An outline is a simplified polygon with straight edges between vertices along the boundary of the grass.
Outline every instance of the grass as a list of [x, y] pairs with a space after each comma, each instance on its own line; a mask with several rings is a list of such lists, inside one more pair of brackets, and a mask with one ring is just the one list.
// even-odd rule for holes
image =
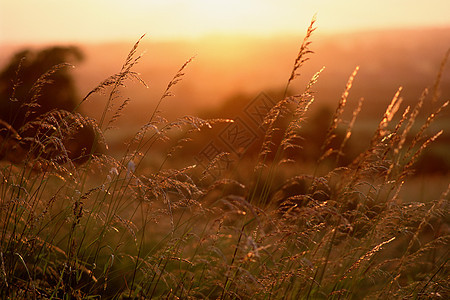
[[[119, 93], [128, 80], [140, 80], [133, 68], [141, 58], [137, 54], [139, 41], [134, 45], [121, 70], [98, 85], [81, 102], [89, 101], [92, 94], [105, 91], [108, 99], [100, 121], [90, 120], [75, 112], [55, 111], [42, 116], [37, 124], [27, 124], [41, 129], [19, 162], [0, 162], [0, 294], [3, 299], [196, 299], [351, 299], [371, 298], [401, 299], [446, 298], [450, 291], [448, 280], [449, 238], [449, 186], [439, 198], [414, 201], [400, 198], [402, 189], [413, 173], [414, 164], [422, 153], [442, 132], [430, 132], [430, 126], [449, 103], [443, 103], [420, 125], [417, 117], [424, 103], [430, 96], [425, 92], [415, 107], [401, 108], [401, 89], [395, 94], [366, 149], [349, 165], [341, 165], [340, 160], [362, 105], [361, 101], [349, 120], [341, 119], [357, 69], [351, 75], [325, 136], [320, 158], [308, 173], [296, 158], [302, 150], [301, 128], [305, 125], [309, 107], [314, 104], [314, 88], [321, 71], [315, 74], [301, 93], [290, 96], [288, 88], [312, 52], [309, 48], [314, 26], [314, 19], [300, 48], [284, 96], [268, 113], [264, 122], [266, 133], [257, 156], [234, 161], [227, 172], [219, 178], [209, 175], [226, 153], [220, 153], [205, 170], [198, 165], [168, 166], [172, 157], [183, 154], [183, 146], [194, 132], [233, 120], [206, 120], [190, 116], [171, 122], [164, 119], [159, 107], [183, 77], [191, 58], [177, 72], [145, 124], [128, 142], [123, 155], [112, 157], [106, 153], [86, 156], [84, 163], [78, 165], [69, 160], [63, 139], [83, 124], [95, 127], [97, 144], [106, 143], [102, 133], [110, 129], [129, 102]], [[7, 152], [15, 146], [11, 131], [4, 130], [0, 146]], [[171, 147], [164, 156], [154, 149], [158, 143], [172, 141]], [[338, 128], [344, 128], [344, 138], [339, 139]], [[440, 103], [436, 93], [431, 96], [433, 103]], [[439, 86], [442, 69], [434, 86]]]

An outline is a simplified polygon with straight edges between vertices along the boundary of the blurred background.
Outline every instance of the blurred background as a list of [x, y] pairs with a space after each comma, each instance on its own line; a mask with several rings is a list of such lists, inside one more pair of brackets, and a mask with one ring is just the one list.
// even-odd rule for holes
[[[370, 138], [383, 113], [399, 86], [403, 86], [404, 105], [414, 105], [425, 88], [433, 89], [445, 55], [450, 47], [450, 0], [410, 1], [404, 0], [388, 1], [326, 0], [304, 1], [285, 0], [211, 1], [80, 0], [76, 1], [46, 0], [0, 0], [0, 70], [4, 71], [18, 51], [28, 50], [34, 58], [42, 50], [57, 46], [66, 49], [60, 60], [66, 59], [76, 67], [66, 73], [73, 81], [69, 87], [74, 89], [70, 101], [77, 102], [73, 98], [81, 99], [102, 80], [119, 71], [131, 47], [142, 34], [146, 34], [137, 51], [146, 53], [135, 68], [150, 88], [131, 82], [121, 92], [132, 100], [124, 111], [114, 134], [118, 140], [133, 134], [148, 118], [172, 77], [186, 60], [195, 56], [185, 71], [186, 75], [173, 91], [176, 96], [165, 100], [161, 108], [167, 118], [171, 119], [188, 114], [234, 118], [242, 112], [243, 107], [263, 92], [275, 101], [280, 100], [305, 33], [313, 16], [317, 14], [316, 30], [311, 39], [311, 50], [315, 52], [300, 71], [301, 76], [290, 85], [290, 94], [301, 92], [312, 75], [324, 66], [326, 67], [314, 89], [316, 100], [311, 111], [310, 121], [327, 123], [341, 96], [348, 78], [356, 66], [361, 66], [349, 96], [349, 115], [360, 98], [364, 96], [365, 102], [356, 126], [356, 136]], [[445, 132], [427, 153], [428, 157], [421, 167], [423, 172], [448, 174], [450, 163], [450, 124], [448, 110], [441, 115], [434, 128], [443, 128]], [[450, 97], [450, 67], [446, 64], [437, 92], [439, 103], [426, 102], [424, 111], [430, 113]], [[99, 119], [107, 97], [95, 95], [80, 108], [85, 115]], [[360, 147], [366, 145], [358, 141]]]

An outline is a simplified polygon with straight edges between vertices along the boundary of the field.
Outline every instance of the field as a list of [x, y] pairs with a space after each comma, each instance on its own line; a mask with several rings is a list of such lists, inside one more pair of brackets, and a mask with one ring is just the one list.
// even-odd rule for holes
[[[194, 92], [182, 87], [186, 80], [196, 81], [188, 73], [195, 60], [189, 59], [179, 67], [150, 109], [137, 106], [128, 110], [128, 92], [145, 88], [145, 82], [137, 71], [143, 58], [139, 53], [143, 38], [136, 42], [118, 71], [87, 91], [73, 110], [50, 110], [28, 121], [46, 86], [53, 84], [48, 78], [66, 66], [59, 66], [37, 80], [29, 92], [32, 101], [20, 105], [28, 111], [20, 128], [14, 128], [7, 122], [0, 123], [0, 294], [3, 299], [361, 299], [447, 299], [450, 295], [448, 260], [450, 231], [449, 206], [449, 144], [448, 101], [441, 95], [448, 96], [447, 51], [431, 71], [429, 64], [421, 65], [423, 73], [432, 73], [429, 89], [415, 85], [395, 88], [386, 103], [363, 99], [357, 84], [360, 73], [365, 76], [366, 90], [389, 92], [392, 77], [374, 77], [361, 66], [344, 71], [348, 75], [336, 96], [328, 83], [328, 91], [321, 95], [321, 76], [331, 76], [320, 66], [307, 78], [309, 64], [315, 60], [312, 38], [314, 34], [314, 20], [291, 59], [284, 87], [262, 92], [258, 85], [233, 96], [226, 89], [221, 91], [229, 99], [194, 115], [182, 116], [170, 104], [173, 94]], [[75, 134], [87, 128], [93, 143], [77, 152], [83, 137]], [[25, 80], [17, 79], [8, 101], [17, 102], [18, 88]], [[333, 108], [318, 104], [317, 97], [338, 99]], [[194, 106], [196, 111], [209, 100], [206, 96]], [[400, 63], [408, 69], [408, 57]]]

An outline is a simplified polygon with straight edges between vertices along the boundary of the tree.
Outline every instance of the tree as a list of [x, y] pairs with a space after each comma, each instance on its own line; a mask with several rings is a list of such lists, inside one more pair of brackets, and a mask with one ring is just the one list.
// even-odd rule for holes
[[[19, 134], [22, 146], [29, 149], [34, 148], [32, 144], [33, 139], [42, 139], [44, 135], [54, 134], [54, 131], [45, 131], [40, 128], [43, 124], [51, 124], [52, 120], [45, 120], [46, 116], [64, 115], [69, 117], [58, 118], [57, 122], [64, 122], [64, 128], [71, 128], [62, 140], [67, 149], [68, 157], [73, 160], [80, 159], [90, 153], [95, 141], [95, 133], [92, 127], [85, 122], [77, 122], [77, 115], [72, 114], [76, 108], [79, 101], [76, 88], [69, 63], [80, 63], [83, 59], [83, 53], [76, 47], [51, 47], [40, 51], [24, 50], [15, 54], [7, 65], [0, 73], [0, 118]], [[54, 149], [50, 150], [40, 148], [40, 154], [44, 153], [52, 158], [57, 154]], [[58, 151], [63, 150], [59, 146]]]

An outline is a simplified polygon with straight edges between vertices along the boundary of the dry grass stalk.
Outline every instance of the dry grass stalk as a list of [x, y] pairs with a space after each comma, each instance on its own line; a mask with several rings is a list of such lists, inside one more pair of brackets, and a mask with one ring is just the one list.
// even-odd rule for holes
[[359, 102], [358, 100], [358, 105], [355, 109], [352, 114], [352, 118], [347, 127], [345, 136], [339, 148], [337, 157], [336, 158], [336, 165], [338, 165], [338, 161], [340, 156], [344, 155], [343, 151], [346, 144], [350, 138], [352, 133], [352, 132], [356, 119], [360, 112], [364, 101], [364, 98], [360, 98]]
[[215, 177], [212, 174], [215, 168], [219, 167], [221, 166], [217, 166], [223, 161], [225, 161], [229, 160], [230, 153], [224, 152], [217, 154], [211, 161], [210, 161], [202, 172], [201, 176], [200, 181], [201, 182], [205, 181], [208, 177], [208, 176], [212, 176]]
[[[309, 48], [311, 44], [310, 38], [315, 30], [314, 25], [316, 21], [316, 16], [313, 16], [296, 58], [289, 78], [285, 88], [283, 99], [281, 100], [272, 107], [263, 120], [263, 125], [266, 129], [266, 131], [258, 158], [258, 162], [256, 165], [256, 169], [260, 169], [265, 166], [268, 156], [272, 151], [272, 147], [274, 146], [273, 139], [275, 132], [279, 130], [275, 126], [276, 121], [287, 114], [289, 110], [289, 103], [298, 103], [297, 99], [302, 97], [287, 97], [289, 87], [291, 82], [300, 75], [298, 71], [309, 58], [307, 55], [313, 53]], [[308, 86], [312, 86], [316, 81], [318, 76], [323, 69], [314, 75]]]
[[349, 78], [347, 82], [346, 87], [342, 95], [335, 112], [332, 117], [332, 121], [327, 131], [325, 139], [321, 149], [323, 153], [324, 153], [319, 160], [319, 162], [326, 158], [324, 154], [329, 153], [329, 151], [326, 152], [325, 150], [329, 145], [334, 138], [335, 138], [335, 134], [333, 134], [341, 121], [342, 123], [341, 117], [344, 111], [347, 101], [348, 96], [354, 80], [359, 70], [359, 66], [357, 66], [352, 73]]
[[379, 141], [383, 139], [387, 134], [388, 133], [386, 129], [398, 110], [402, 101], [400, 94], [403, 88], [399, 87], [391, 102], [388, 106], [382, 120], [379, 124], [377, 129], [370, 143], [370, 148], [372, 148], [376, 146]]
[[377, 245], [372, 249], [359, 258], [350, 268], [346, 270], [344, 274], [342, 275], [341, 280], [345, 279], [349, 273], [350, 273], [354, 270], [360, 268], [360, 267], [363, 262], [368, 260], [381, 250], [384, 246], [390, 243], [396, 239], [396, 237], [392, 237], [392, 238]]
[[309, 60], [309, 57], [305, 57], [306, 55], [314, 53], [309, 48], [312, 42], [310, 40], [312, 34], [315, 30], [314, 23], [315, 25], [316, 20], [316, 16], [314, 16], [311, 21], [301, 45], [297, 56], [294, 62], [294, 65], [289, 78], [287, 84], [285, 88], [284, 97], [286, 97], [290, 83], [299, 75], [298, 71], [305, 62]]
[[416, 161], [417, 161], [418, 158], [426, 148], [438, 138], [443, 132], [443, 130], [441, 130], [433, 136], [426, 140], [420, 147], [408, 160], [408, 162], [404, 168], [404, 173], [408, 172]]
[[[143, 126], [141, 128], [127, 145], [127, 153], [124, 158], [128, 157], [126, 163], [138, 155], [141, 147], [145, 146], [144, 138], [146, 133], [150, 129], [154, 129], [155, 132], [151, 138], [152, 140], [155, 136], [163, 139], [167, 137], [159, 130], [158, 125], [163, 124], [163, 127], [170, 128], [175, 125], [167, 124], [166, 120], [159, 115], [159, 109], [162, 102], [165, 98], [173, 96], [171, 90], [176, 84], [180, 82], [185, 74], [184, 70], [194, 58], [193, 56], [182, 65], [168, 84], [163, 94], [160, 98], [153, 111], [150, 117], [148, 122]], [[131, 148], [133, 144], [137, 144], [137, 149], [131, 154]], [[152, 144], [155, 142], [153, 140]]]
[[390, 145], [386, 145], [385, 143], [388, 132], [386, 129], [398, 110], [402, 100], [399, 96], [402, 89], [402, 87], [400, 87], [385, 111], [384, 115], [371, 139], [368, 149], [359, 155], [350, 165], [348, 169], [353, 175], [351, 176], [352, 180], [349, 186], [353, 186], [357, 181], [361, 179], [360, 176], [366, 171], [379, 173], [379, 169], [387, 169], [384, 165], [385, 161], [381, 160], [382, 155], [386, 152], [386, 147], [390, 148]]
[[442, 193], [442, 194], [439, 200], [434, 202], [430, 209], [427, 212], [418, 226], [416, 231], [410, 241], [404, 255], [406, 256], [409, 255], [414, 243], [419, 242], [419, 236], [427, 225], [429, 225], [429, 222], [432, 217], [439, 214], [445, 213], [445, 206], [448, 206], [449, 197], [450, 193], [450, 184], [449, 184], [446, 191]]
[[396, 167], [398, 167], [398, 163], [400, 158], [399, 152], [401, 148], [400, 144], [402, 140], [402, 136], [398, 134], [400, 129], [404, 123], [408, 118], [408, 116], [410, 109], [409, 105], [405, 110], [400, 120], [393, 131], [389, 136], [385, 138], [385, 142], [389, 141], [392, 147], [386, 149], [384, 155], [382, 155], [382, 159], [385, 160], [387, 159], [389, 153], [393, 152], [392, 155], [393, 155], [392, 162], [387, 170], [385, 179], [387, 182], [389, 176]]
[[154, 120], [155, 116], [159, 113], [159, 109], [162, 102], [165, 98], [174, 96], [171, 91], [172, 88], [181, 81], [185, 74], [184, 69], [192, 62], [195, 57], [191, 57], [182, 65], [168, 84], [163, 94], [159, 100], [148, 122], [148, 123], [152, 123]]
[[417, 103], [410, 115], [408, 122], [403, 131], [399, 142], [397, 148], [396, 148], [398, 152], [402, 149], [407, 137], [410, 132], [412, 127], [416, 121], [416, 119], [423, 106], [425, 99], [428, 94], [428, 89], [425, 89], [421, 95], [418, 102]]
[[442, 76], [444, 72], [447, 61], [450, 55], [450, 47], [445, 54], [444, 57], [441, 62], [440, 66], [433, 88], [433, 96], [431, 102], [433, 104], [437, 103], [440, 95], [439, 94], [439, 90], [442, 78]]
[[38, 79], [33, 85], [30, 90], [30, 94], [32, 95], [30, 102], [23, 103], [21, 107], [26, 107], [27, 111], [25, 115], [25, 120], [27, 120], [30, 115], [34, 113], [33, 108], [39, 107], [39, 104], [37, 103], [38, 99], [41, 95], [42, 89], [45, 85], [50, 84], [53, 82], [50, 78], [53, 75], [64, 68], [69, 67], [74, 68], [74, 66], [70, 64], [66, 63], [62, 63], [54, 66], [48, 71], [41, 75]]
[[323, 68], [314, 74], [307, 85], [304, 92], [300, 96], [294, 97], [295, 101], [297, 102], [296, 107], [293, 114], [292, 119], [287, 128], [285, 132], [282, 140], [280, 145], [283, 152], [289, 148], [298, 148], [299, 146], [296, 141], [300, 138], [299, 132], [305, 120], [305, 116], [310, 106], [314, 100], [312, 88], [317, 82], [321, 73], [322, 73], [325, 68], [324, 66]]
[[[142, 56], [142, 54], [136, 57], [135, 56], [138, 47], [141, 41], [145, 35], [142, 35], [138, 40], [133, 46], [130, 52], [129, 52], [120, 72], [111, 76], [104, 80], [100, 83], [93, 89], [86, 94], [86, 95], [81, 101], [79, 105], [83, 104], [92, 95], [104, 91], [107, 87], [113, 86], [113, 90], [110, 95], [110, 98], [112, 98], [116, 92], [118, 87], [123, 85], [125, 78], [132, 78], [137, 80], [147, 87], [146, 83], [139, 77], [139, 73], [132, 71], [132, 68], [138, 63]], [[109, 103], [105, 106], [109, 108]]]
[[419, 142], [421, 140], [424, 138], [424, 134], [431, 124], [440, 113], [449, 105], [450, 101], [447, 101], [438, 108], [435, 112], [430, 114], [426, 121], [422, 126], [414, 138], [407, 150], [407, 152], [404, 157], [410, 157], [411, 153], [414, 148]]

